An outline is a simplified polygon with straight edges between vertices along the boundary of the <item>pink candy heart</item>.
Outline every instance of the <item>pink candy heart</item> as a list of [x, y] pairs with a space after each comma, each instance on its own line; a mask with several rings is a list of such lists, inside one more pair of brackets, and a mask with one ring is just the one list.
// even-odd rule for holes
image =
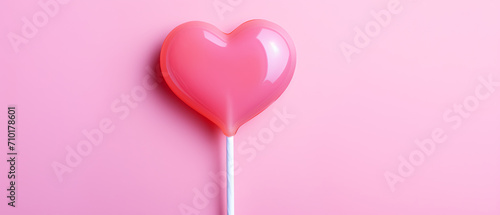
[[161, 51], [160, 62], [162, 73], [168, 85], [178, 97], [195, 110], [209, 119], [221, 128], [226, 136], [234, 136], [240, 126], [263, 111], [283, 93], [292, 78], [296, 62], [295, 48], [291, 39], [285, 31], [277, 25], [265, 20], [252, 20], [242, 24], [232, 32], [228, 34], [222, 32], [214, 26], [207, 23], [197, 21], [185, 23], [175, 28], [167, 37], [163, 44]]

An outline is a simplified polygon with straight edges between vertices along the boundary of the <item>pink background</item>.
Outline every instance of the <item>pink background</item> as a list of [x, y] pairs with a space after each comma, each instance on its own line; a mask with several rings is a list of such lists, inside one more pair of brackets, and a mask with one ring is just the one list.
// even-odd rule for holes
[[[7, 162], [0, 163], [0, 214], [182, 214], [179, 208], [191, 208], [192, 214], [225, 214], [225, 190], [219, 190], [210, 175], [224, 170], [224, 136], [215, 126], [185, 105], [162, 83], [127, 106], [120, 98], [144, 90], [143, 80], [156, 65], [163, 40], [176, 25], [193, 20], [208, 21], [227, 33], [244, 21], [255, 18], [267, 19], [281, 25], [293, 37], [297, 51], [297, 66], [294, 78], [285, 93], [267, 110], [243, 126], [236, 136], [236, 160], [239, 164], [236, 177], [236, 215], [272, 214], [423, 215], [459, 214], [492, 215], [500, 212], [500, 87], [487, 89], [479, 79], [500, 81], [500, 3], [490, 0], [466, 1], [400, 0], [399, 11], [379, 33], [348, 62], [338, 46], [344, 42], [352, 45], [356, 26], [362, 28], [376, 20], [371, 14], [398, 3], [390, 0], [294, 1], [235, 0], [73, 1], [57, 3], [58, 8], [28, 41], [15, 50], [9, 41], [10, 32], [22, 36], [23, 17], [31, 20], [45, 11], [38, 5], [51, 0], [3, 0], [0, 6], [0, 60], [1, 124], [6, 123], [7, 104], [16, 104], [18, 111], [18, 148], [16, 208], [7, 207]], [[92, 148], [89, 154], [59, 180], [52, 166], [55, 162], [66, 165], [67, 148], [74, 150], [85, 137], [82, 131], [97, 129], [102, 120], [112, 123], [113, 131], [103, 135], [102, 143]], [[407, 160], [411, 154], [422, 155], [414, 141], [432, 138], [432, 133], [441, 129], [447, 140], [435, 144], [435, 149], [392, 189], [384, 176], [388, 171], [398, 175], [399, 156]], [[451, 114], [456, 122], [445, 121], [442, 116], [464, 101], [474, 108], [466, 113], [467, 117]], [[1, 133], [0, 160], [8, 159], [5, 126]], [[231, 9], [220, 16], [212, 5], [216, 1]], [[475, 98], [477, 88], [489, 97], [481, 100]], [[281, 119], [284, 108], [292, 117]], [[111, 106], [120, 107], [127, 113], [114, 110]]]

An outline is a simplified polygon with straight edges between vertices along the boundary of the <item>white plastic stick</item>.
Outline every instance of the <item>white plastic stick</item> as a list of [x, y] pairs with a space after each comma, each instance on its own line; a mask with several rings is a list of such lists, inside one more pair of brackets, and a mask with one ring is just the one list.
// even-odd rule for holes
[[226, 162], [227, 182], [227, 215], [234, 215], [234, 136], [230, 136], [232, 137], [226, 137]]

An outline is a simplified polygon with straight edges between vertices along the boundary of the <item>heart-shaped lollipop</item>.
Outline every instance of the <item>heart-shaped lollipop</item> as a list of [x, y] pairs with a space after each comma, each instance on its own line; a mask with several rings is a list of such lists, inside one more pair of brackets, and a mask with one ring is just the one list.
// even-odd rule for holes
[[263, 20], [251, 20], [241, 25], [232, 32], [228, 34], [222, 32], [212, 25], [202, 22], [189, 22], [178, 26], [168, 35], [161, 48], [160, 63], [162, 73], [168, 85], [181, 100], [219, 126], [227, 137], [227, 168], [227, 215], [234, 215], [234, 143], [233, 138], [239, 127], [264, 110], [282, 94], [288, 85], [292, 78], [296, 62], [295, 49], [292, 41], [286, 32], [276, 24]]
[[252, 20], [242, 24], [232, 32], [228, 34], [222, 32], [212, 25], [207, 23], [196, 21], [185, 23], [175, 28], [167, 37], [162, 46], [160, 60], [161, 70], [168, 85], [178, 97], [195, 110], [209, 119], [221, 128], [226, 136], [234, 136], [240, 126], [263, 111], [283, 93], [292, 78], [296, 61], [295, 49], [292, 41], [286, 32], [279, 26], [266, 20]]

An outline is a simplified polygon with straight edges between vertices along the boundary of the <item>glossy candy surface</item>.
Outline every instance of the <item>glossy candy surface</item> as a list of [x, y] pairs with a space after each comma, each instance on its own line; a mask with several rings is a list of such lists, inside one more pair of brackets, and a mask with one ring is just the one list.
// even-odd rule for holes
[[163, 76], [169, 86], [177, 96], [195, 110], [209, 119], [221, 128], [226, 136], [234, 136], [240, 126], [264, 110], [278, 98], [286, 89], [292, 78], [296, 62], [295, 48], [291, 39], [285, 31], [277, 25], [265, 20], [252, 20], [242, 24], [228, 35], [210, 24], [198, 21], [185, 23], [172, 30], [164, 42], [161, 50], [160, 63]]

